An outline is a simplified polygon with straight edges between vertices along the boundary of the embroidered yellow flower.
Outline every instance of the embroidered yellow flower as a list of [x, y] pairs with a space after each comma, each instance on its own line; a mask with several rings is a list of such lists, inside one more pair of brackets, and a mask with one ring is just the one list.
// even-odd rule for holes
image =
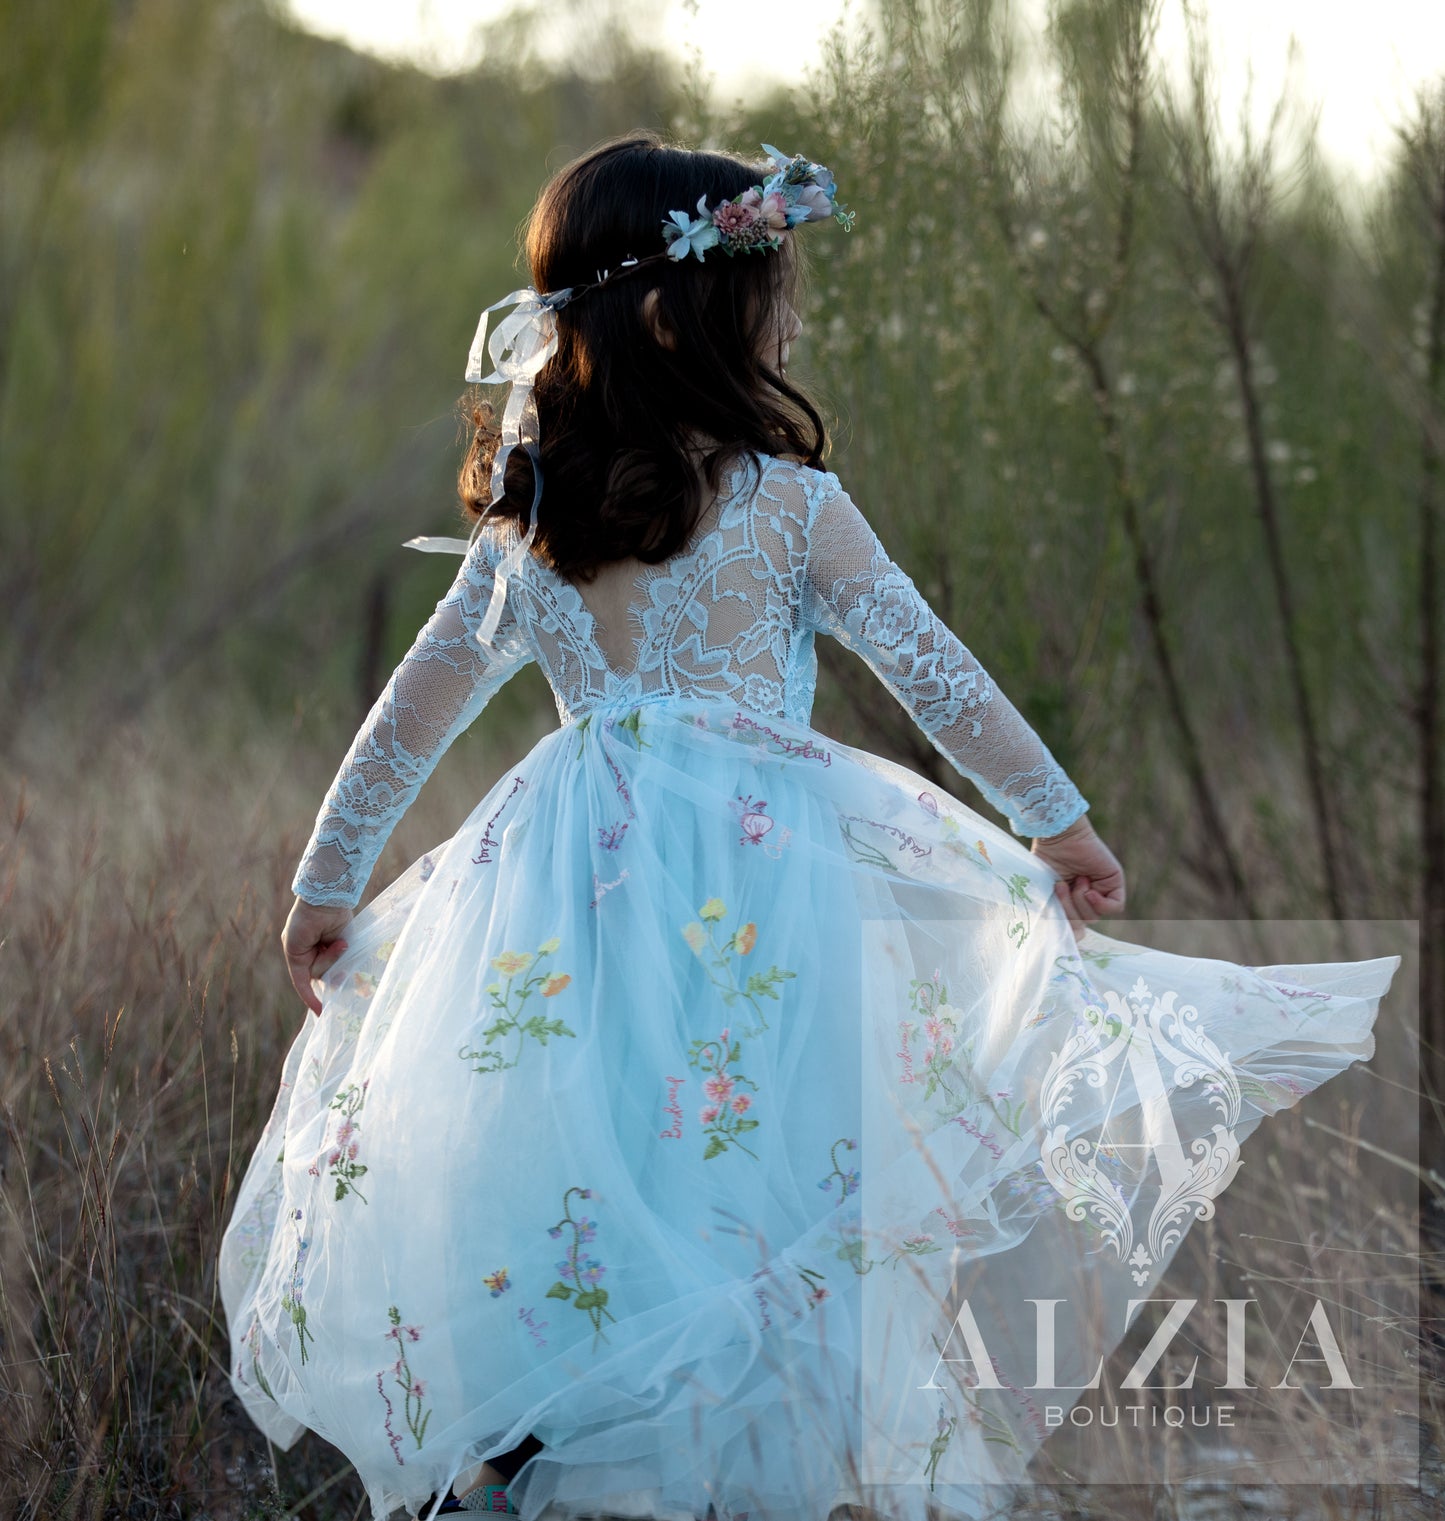
[[545, 941], [539, 948], [538, 953], [542, 955], [550, 954], [556, 951], [560, 945], [560, 938], [554, 936]]
[[706, 934], [701, 924], [695, 921], [682, 927], [682, 935], [690, 948], [695, 954], [700, 953], [706, 941]]
[[701, 907], [698, 912], [701, 919], [705, 921], [717, 921], [724, 917], [726, 910], [722, 901], [716, 897], [710, 897]]
[[755, 946], [757, 934], [757, 927], [755, 922], [749, 921], [736, 933], [735, 940], [736, 949], [742, 954], [748, 954]]
[[552, 997], [567, 987], [572, 980], [570, 974], [556, 974], [546, 979], [543, 983], [541, 989], [542, 997]]
[[506, 976], [513, 976], [527, 968], [533, 960], [533, 954], [505, 951], [491, 960], [491, 965]]

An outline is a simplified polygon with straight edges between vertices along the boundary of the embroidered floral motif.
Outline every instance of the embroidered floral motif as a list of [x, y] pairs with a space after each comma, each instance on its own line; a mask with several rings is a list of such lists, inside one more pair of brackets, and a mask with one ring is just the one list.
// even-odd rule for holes
[[290, 1317], [297, 1336], [301, 1361], [304, 1366], [307, 1359], [306, 1343], [308, 1338], [314, 1339], [314, 1334], [308, 1331], [306, 1324], [306, 1311], [302, 1302], [303, 1272], [305, 1258], [311, 1242], [309, 1236], [302, 1238], [300, 1222], [303, 1217], [303, 1211], [299, 1207], [290, 1212], [297, 1239], [297, 1249], [287, 1287], [281, 1298], [281, 1305]]
[[857, 1140], [841, 1138], [830, 1147], [830, 1160], [832, 1167], [830, 1174], [821, 1180], [817, 1186], [826, 1192], [832, 1192], [836, 1180], [839, 1186], [839, 1202], [860, 1189], [860, 1175], [858, 1169], [854, 1168], [845, 1172], [838, 1164], [837, 1153], [840, 1146], [851, 1152], [857, 1149]]
[[782, 850], [791, 839], [791, 829], [783, 827], [776, 841], [766, 840], [777, 821], [766, 813], [767, 800], [754, 800], [751, 795], [738, 794], [728, 807], [739, 820], [740, 834], [738, 843], [744, 845], [751, 844], [761, 846], [765, 853], [775, 860], [781, 858]]
[[750, 1038], [769, 1028], [758, 999], [764, 997], [779, 1000], [778, 983], [796, 976], [795, 971], [780, 969], [775, 963], [764, 972], [750, 973], [744, 983], [739, 984], [735, 969], [727, 958], [732, 953], [749, 955], [756, 944], [757, 926], [752, 920], [744, 924], [720, 946], [714, 943], [711, 926], [726, 916], [726, 908], [720, 899], [712, 897], [698, 910], [699, 920], [682, 927], [681, 933], [689, 947], [708, 968], [709, 979], [721, 992], [725, 1004], [731, 1008], [741, 997], [758, 1016], [758, 1025], [741, 1033]]
[[944, 1406], [940, 1404], [936, 1432], [929, 1445], [929, 1456], [924, 1471], [928, 1478], [930, 1492], [935, 1489], [938, 1466], [949, 1445], [957, 1423], [957, 1417], [948, 1415]]
[[507, 979], [505, 991], [501, 983], [489, 983], [485, 990], [499, 1014], [481, 1034], [485, 1046], [515, 1032], [516, 1044], [510, 1061], [501, 1050], [461, 1047], [458, 1053], [461, 1059], [472, 1062], [475, 1073], [488, 1073], [518, 1066], [527, 1036], [545, 1046], [551, 1036], [575, 1037], [575, 1032], [561, 1020], [538, 1013], [524, 1017], [526, 1001], [535, 994], [550, 1000], [571, 984], [571, 974], [536, 972], [514, 989], [514, 979], [540, 960], [555, 953], [561, 943], [559, 937], [552, 937], [543, 943], [535, 953], [504, 951], [491, 959], [491, 965]]
[[808, 1268], [800, 1268], [796, 1271], [808, 1290], [807, 1306], [811, 1310], [831, 1296], [826, 1286], [824, 1274], [817, 1270]]
[[547, 1297], [564, 1300], [588, 1314], [594, 1326], [594, 1352], [598, 1339], [607, 1340], [602, 1328], [602, 1317], [615, 1322], [616, 1318], [607, 1308], [608, 1291], [598, 1286], [607, 1269], [594, 1257], [582, 1257], [581, 1248], [595, 1240], [596, 1222], [584, 1216], [574, 1220], [571, 1215], [569, 1202], [574, 1192], [583, 1201], [591, 1198], [591, 1189], [572, 1187], [565, 1192], [563, 1218], [547, 1230], [550, 1237], [558, 1239], [570, 1228], [571, 1238], [564, 1259], [556, 1265], [560, 1277], [547, 1292]]
[[[935, 1108], [939, 1120], [952, 1120], [978, 1139], [997, 1161], [1006, 1153], [992, 1128], [995, 1122], [1015, 1140], [1022, 1140], [1027, 1108], [1026, 1098], [1015, 1098], [1011, 1086], [986, 1087], [973, 1065], [974, 1037], [961, 1041], [963, 1012], [948, 1003], [948, 990], [937, 968], [928, 979], [910, 979], [909, 1008], [915, 1018], [899, 1020], [899, 1084], [923, 1084], [922, 1103], [942, 1092], [943, 1098]], [[920, 1055], [915, 1055], [912, 1042], [921, 1033], [927, 1043]]]
[[483, 1283], [490, 1291], [490, 1297], [497, 1298], [512, 1287], [509, 1277], [509, 1271], [508, 1267], [502, 1267], [492, 1273], [483, 1275]]
[[355, 1118], [365, 1104], [365, 1093], [369, 1083], [369, 1078], [359, 1084], [351, 1083], [334, 1096], [329, 1107], [340, 1112], [342, 1119], [335, 1136], [335, 1143], [326, 1157], [329, 1172], [336, 1180], [334, 1199], [339, 1201], [352, 1192], [365, 1203], [369, 1202], [356, 1184], [357, 1178], [366, 1174], [367, 1166], [356, 1161], [359, 1148], [359, 1122]]
[[[268, 1382], [260, 1365], [260, 1329], [259, 1318], [253, 1315], [245, 1342], [245, 1351], [249, 1353], [253, 1375], [260, 1390], [276, 1404], [276, 1397]], [[246, 1381], [240, 1360], [237, 1361], [237, 1374], [243, 1384]]]
[[619, 731], [632, 734], [636, 749], [650, 747], [650, 742], [643, 739], [642, 734], [643, 723], [642, 708], [637, 706], [621, 717], [608, 720], [607, 726], [611, 732]]
[[[398, 1307], [394, 1305], [387, 1308], [391, 1326], [383, 1335], [397, 1344], [398, 1356], [390, 1371], [394, 1381], [403, 1395], [403, 1417], [418, 1449], [422, 1446], [426, 1428], [432, 1412], [424, 1409], [426, 1385], [414, 1376], [409, 1364], [406, 1349], [408, 1343], [417, 1343], [421, 1338], [421, 1327], [403, 1323]], [[386, 1369], [377, 1374], [377, 1386], [386, 1405], [385, 1427], [390, 1445], [398, 1463], [404, 1464], [400, 1451], [402, 1438], [392, 1425], [394, 1411], [390, 1398], [386, 1395], [383, 1383]]]
[[1017, 912], [1007, 927], [1008, 937], [1021, 947], [1031, 930], [1031, 913], [1034, 903], [1031, 891], [1032, 883], [1028, 875], [1020, 872], [1006, 873], [993, 863], [985, 842], [981, 839], [970, 842], [962, 840], [959, 822], [950, 814], [942, 817], [941, 822], [945, 848], [952, 854], [969, 859], [989, 873], [1002, 887], [1009, 906]]
[[729, 1063], [738, 1060], [741, 1042], [730, 1041], [730, 1030], [725, 1027], [718, 1040], [694, 1040], [688, 1054], [688, 1064], [710, 1075], [703, 1081], [703, 1091], [709, 1101], [699, 1110], [699, 1119], [708, 1138], [702, 1160], [710, 1160], [734, 1146], [757, 1159], [756, 1154], [739, 1139], [742, 1134], [758, 1128], [759, 1121], [747, 1113], [753, 1102], [750, 1094], [740, 1091], [740, 1084], [757, 1092], [757, 1084], [738, 1071], [728, 1071]]

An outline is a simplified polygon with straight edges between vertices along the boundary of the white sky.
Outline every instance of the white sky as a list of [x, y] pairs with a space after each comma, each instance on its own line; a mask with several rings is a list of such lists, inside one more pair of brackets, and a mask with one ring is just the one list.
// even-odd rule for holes
[[[1251, 119], [1261, 133], [1284, 85], [1289, 35], [1297, 36], [1301, 52], [1295, 72], [1296, 113], [1315, 103], [1320, 107], [1319, 140], [1322, 152], [1338, 174], [1358, 181], [1371, 176], [1391, 150], [1393, 124], [1403, 120], [1415, 87], [1445, 75], [1445, 0], [1226, 0], [1198, 0], [1206, 10], [1225, 135], [1235, 139], [1249, 67], [1254, 71]], [[649, 16], [660, 15], [661, 37], [681, 55], [688, 46], [699, 48], [725, 99], [747, 94], [759, 77], [792, 72], [818, 56], [818, 40], [843, 12], [843, 0], [647, 0]], [[476, 29], [509, 10], [508, 0], [282, 0], [301, 25], [387, 58], [406, 59], [440, 73], [466, 69], [479, 58]], [[1182, 0], [1163, 0], [1157, 52], [1166, 73], [1184, 86], [1187, 33]], [[1041, 38], [1049, 0], [1014, 0], [1014, 9], [1028, 33]], [[558, 34], [563, 39], [574, 29], [564, 20]], [[554, 5], [560, 19], [573, 7]], [[1282, 129], [1292, 130], [1288, 111]]]

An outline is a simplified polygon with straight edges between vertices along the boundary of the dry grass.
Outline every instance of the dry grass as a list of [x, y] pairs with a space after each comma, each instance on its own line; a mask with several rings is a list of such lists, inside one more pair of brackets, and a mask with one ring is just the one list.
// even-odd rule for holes
[[[198, 730], [196, 713], [153, 713], [150, 727], [87, 736], [82, 723], [34, 718], [22, 732], [0, 780], [0, 970], [6, 997], [0, 1024], [0, 1348], [0, 1514], [8, 1518], [343, 1518], [364, 1515], [363, 1492], [345, 1459], [311, 1437], [284, 1455], [273, 1454], [232, 1397], [214, 1263], [234, 1187], [273, 1099], [281, 1058], [303, 1015], [286, 982], [276, 940], [292, 868], [334, 756], [298, 758], [283, 736], [178, 748], [169, 736]], [[1315, 1193], [1291, 1191], [1262, 1173], [1257, 1205], [1269, 1213], [1277, 1245], [1226, 1239], [1216, 1221], [1189, 1240], [1203, 1255], [1179, 1282], [1210, 1284], [1247, 1250], [1252, 1272], [1299, 1284], [1333, 1302], [1360, 1304], [1364, 1279], [1382, 1318], [1381, 1357], [1419, 1359], [1422, 1459], [1434, 1472], [1445, 1443], [1445, 1394], [1436, 1326], [1442, 1276], [1432, 1254], [1418, 1325], [1408, 1317], [1417, 1267], [1413, 1208], [1380, 1208], [1380, 1175], [1351, 1141], [1330, 1135], [1312, 1165]], [[1193, 1493], [1142, 1472], [1139, 1483], [1100, 1490], [1042, 1483], [1013, 1515], [1407, 1517], [1439, 1514], [1433, 1491], [1242, 1487]], [[1356, 1071], [1307, 1109], [1309, 1118], [1350, 1137], [1364, 1105], [1418, 1100]], [[441, 782], [407, 818], [377, 879], [427, 845], [471, 781]], [[1329, 1439], [1330, 1410], [1305, 1403], [1289, 1440], [1305, 1447]], [[1280, 1116], [1279, 1146], [1321, 1146], [1301, 1115]], [[1435, 1206], [1441, 1191], [1427, 1180], [1423, 1194]]]

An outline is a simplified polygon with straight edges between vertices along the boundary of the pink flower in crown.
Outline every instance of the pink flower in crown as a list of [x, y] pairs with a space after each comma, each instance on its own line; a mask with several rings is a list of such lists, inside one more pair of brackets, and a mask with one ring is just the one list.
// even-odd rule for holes
[[771, 192], [763, 197], [759, 208], [763, 222], [772, 232], [780, 232], [786, 230], [789, 224], [788, 217], [788, 203], [778, 192]]
[[758, 225], [770, 234], [786, 231], [788, 225], [788, 204], [781, 194], [772, 191], [764, 195], [755, 187], [745, 192], [739, 199], [741, 204], [754, 212]]
[[747, 204], [745, 196], [741, 203], [725, 202], [715, 208], [712, 214], [713, 223], [721, 237], [725, 239], [737, 237], [751, 230], [761, 220], [755, 204]]

